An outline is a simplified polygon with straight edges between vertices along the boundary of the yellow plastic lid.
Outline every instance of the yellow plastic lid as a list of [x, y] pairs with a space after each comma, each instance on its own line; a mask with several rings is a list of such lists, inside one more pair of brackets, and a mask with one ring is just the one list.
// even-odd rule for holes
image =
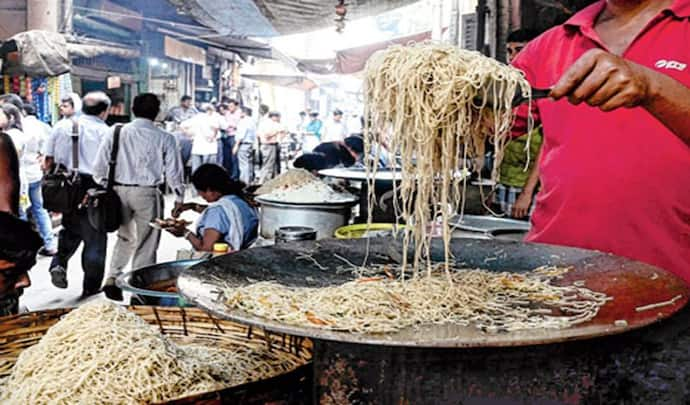
[[213, 247], [213, 252], [216, 253], [227, 253], [229, 250], [229, 245], [225, 243], [215, 243]]

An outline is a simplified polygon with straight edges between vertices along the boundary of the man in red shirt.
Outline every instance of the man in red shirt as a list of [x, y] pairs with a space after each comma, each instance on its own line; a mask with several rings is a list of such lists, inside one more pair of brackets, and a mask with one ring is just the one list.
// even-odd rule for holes
[[[529, 241], [595, 249], [650, 263], [671, 271], [690, 282], [690, 50], [690, 0], [602, 0], [581, 11], [563, 25], [553, 28], [530, 43], [514, 62], [535, 88], [551, 88], [551, 99], [535, 101], [535, 118], [543, 127], [545, 139], [540, 164], [542, 189], [537, 199]], [[518, 111], [515, 134], [525, 134], [527, 106], [522, 106]]]

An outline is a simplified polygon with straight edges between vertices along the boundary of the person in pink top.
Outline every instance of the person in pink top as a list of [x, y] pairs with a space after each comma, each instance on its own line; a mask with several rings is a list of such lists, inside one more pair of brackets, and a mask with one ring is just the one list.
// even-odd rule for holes
[[[690, 0], [602, 0], [579, 12], [564, 24], [548, 31], [528, 44], [513, 62], [535, 88], [551, 88], [551, 98], [535, 101], [534, 118], [543, 126], [544, 142], [540, 165], [542, 187], [532, 219], [533, 228], [527, 239], [536, 242], [579, 247], [603, 251], [649, 263], [670, 271], [690, 282], [690, 50]], [[527, 105], [518, 110], [515, 135], [524, 134], [527, 120]]]

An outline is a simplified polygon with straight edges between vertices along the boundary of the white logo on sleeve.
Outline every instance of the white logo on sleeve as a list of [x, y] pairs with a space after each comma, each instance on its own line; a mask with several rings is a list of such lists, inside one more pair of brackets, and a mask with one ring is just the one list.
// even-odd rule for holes
[[668, 69], [680, 71], [685, 71], [687, 67], [687, 64], [676, 61], [671, 60], [667, 60], [661, 59], [655, 63], [655, 67], [659, 69]]

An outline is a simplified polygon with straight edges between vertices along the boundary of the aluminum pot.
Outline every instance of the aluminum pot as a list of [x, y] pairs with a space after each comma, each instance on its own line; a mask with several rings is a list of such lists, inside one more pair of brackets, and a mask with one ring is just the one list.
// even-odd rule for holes
[[317, 236], [317, 231], [309, 227], [297, 226], [280, 227], [275, 233], [275, 243], [283, 243], [305, 241], [316, 240]]
[[277, 230], [283, 227], [299, 226], [312, 228], [317, 231], [317, 239], [332, 238], [336, 229], [348, 224], [352, 213], [352, 207], [356, 205], [356, 201], [342, 203], [324, 204], [302, 204], [282, 203], [271, 201], [259, 197], [255, 199], [261, 204], [260, 223], [260, 233], [263, 238], [273, 239]]
[[202, 262], [202, 260], [182, 260], [173, 262], [161, 263], [144, 267], [121, 275], [116, 282], [117, 286], [123, 290], [132, 294], [132, 300], [134, 304], [141, 305], [166, 306], [185, 306], [186, 304], [181, 301], [181, 296], [171, 290], [176, 289], [176, 283], [178, 275], [184, 270], [191, 266]]

